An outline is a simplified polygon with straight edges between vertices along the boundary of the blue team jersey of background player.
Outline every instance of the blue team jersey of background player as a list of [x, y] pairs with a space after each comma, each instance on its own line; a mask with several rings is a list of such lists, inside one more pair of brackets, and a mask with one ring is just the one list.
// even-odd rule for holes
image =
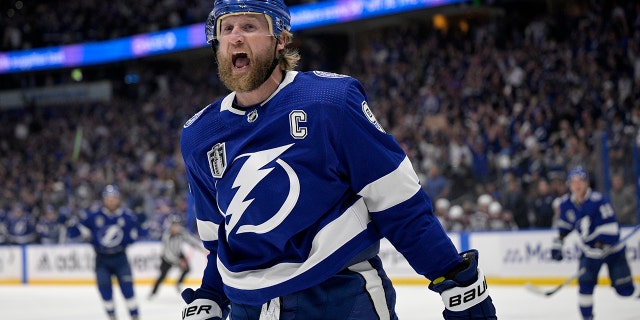
[[101, 207], [94, 211], [89, 211], [79, 222], [78, 228], [81, 233], [89, 236], [89, 242], [94, 248], [97, 254], [110, 254], [121, 253], [125, 251], [127, 246], [138, 240], [139, 227], [136, 215], [129, 208], [121, 207], [112, 212], [103, 207]]
[[222, 292], [234, 302], [259, 305], [273, 298], [298, 291], [322, 282], [350, 264], [384, 237], [388, 238], [418, 273], [432, 279], [443, 274], [462, 260], [432, 212], [432, 205], [404, 151], [390, 134], [385, 133], [369, 108], [363, 85], [353, 78], [331, 73], [288, 71], [276, 91], [261, 105], [245, 108], [233, 108], [235, 92], [207, 106], [186, 123], [182, 132], [181, 147], [196, 211], [199, 234], [210, 254], [201, 289], [218, 294]]
[[[613, 208], [608, 200], [604, 197], [602, 193], [588, 189], [586, 196], [586, 200], [581, 204], [577, 205], [570, 194], [566, 194], [561, 198], [560, 207], [560, 216], [558, 222], [558, 229], [561, 235], [565, 235], [574, 230], [578, 233], [583, 245], [583, 252], [588, 257], [599, 258], [601, 253], [599, 249], [593, 250], [598, 242], [604, 245], [615, 245], [619, 239], [619, 225]], [[612, 251], [616, 252], [624, 248], [624, 244], [621, 244]]]

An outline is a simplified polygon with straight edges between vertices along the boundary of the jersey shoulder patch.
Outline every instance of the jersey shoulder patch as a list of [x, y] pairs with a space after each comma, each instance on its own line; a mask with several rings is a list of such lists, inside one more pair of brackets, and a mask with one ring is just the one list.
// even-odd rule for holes
[[210, 105], [208, 105], [208, 106], [204, 108], [190, 118], [183, 126], [183, 128], [186, 128], [192, 125], [203, 113]]
[[381, 132], [386, 133], [385, 131], [377, 120], [375, 116], [369, 107], [367, 102], [365, 101], [364, 100], [361, 104], [362, 108], [362, 111], [367, 119]]
[[313, 71], [313, 75], [314, 74], [319, 77], [328, 78], [347, 78], [350, 76], [346, 75], [329, 72], [321, 71]]

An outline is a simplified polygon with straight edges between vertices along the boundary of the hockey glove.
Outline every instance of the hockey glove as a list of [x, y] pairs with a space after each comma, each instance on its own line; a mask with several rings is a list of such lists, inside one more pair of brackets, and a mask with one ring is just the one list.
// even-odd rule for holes
[[187, 303], [182, 312], [182, 320], [219, 320], [226, 319], [229, 312], [228, 308], [223, 308], [216, 302], [203, 296], [199, 290], [195, 291], [190, 288], [186, 288], [181, 294], [183, 300]]
[[563, 241], [559, 238], [554, 238], [553, 240], [551, 253], [552, 259], [559, 261], [563, 260], [563, 255], [562, 251]]
[[486, 281], [483, 273], [478, 267], [478, 250], [470, 250], [460, 254], [464, 261], [445, 275], [434, 280], [429, 285], [429, 289], [440, 294], [445, 306], [443, 313], [444, 319], [448, 320], [497, 319], [496, 315], [496, 311], [491, 298], [488, 293]]

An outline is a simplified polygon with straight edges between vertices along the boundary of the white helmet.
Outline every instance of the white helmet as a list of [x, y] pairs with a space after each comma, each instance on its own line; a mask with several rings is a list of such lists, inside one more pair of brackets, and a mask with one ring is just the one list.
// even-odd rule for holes
[[499, 202], [495, 201], [493, 201], [489, 204], [488, 208], [488, 212], [491, 216], [495, 217], [499, 216], [502, 212], [502, 206]]
[[493, 197], [491, 195], [487, 194], [483, 194], [479, 196], [477, 200], [477, 204], [481, 206], [487, 206], [493, 201]]
[[448, 212], [449, 218], [452, 220], [457, 220], [462, 218], [464, 214], [464, 212], [463, 208], [459, 205], [453, 205], [455, 206], [451, 206]]
[[450, 207], [450, 202], [448, 199], [444, 198], [439, 198], [438, 200], [437, 198], [435, 205], [436, 209], [441, 209], [448, 210]]

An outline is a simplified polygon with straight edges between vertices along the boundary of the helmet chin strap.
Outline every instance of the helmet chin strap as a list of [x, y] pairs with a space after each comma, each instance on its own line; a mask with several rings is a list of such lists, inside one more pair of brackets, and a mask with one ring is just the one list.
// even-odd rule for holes
[[275, 40], [276, 40], [274, 48], [274, 52], [273, 54], [274, 58], [268, 72], [263, 80], [263, 83], [267, 81], [270, 77], [273, 72], [278, 65], [277, 50], [279, 38], [274, 35]]

